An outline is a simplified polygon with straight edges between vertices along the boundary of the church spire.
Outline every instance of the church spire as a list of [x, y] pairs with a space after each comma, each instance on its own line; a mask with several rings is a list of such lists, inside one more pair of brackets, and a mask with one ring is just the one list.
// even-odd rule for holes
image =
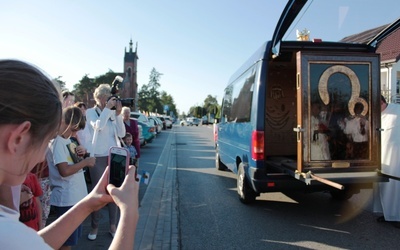
[[132, 53], [133, 52], [133, 48], [132, 37], [130, 40], [129, 46], [130, 44], [130, 47], [129, 52]]

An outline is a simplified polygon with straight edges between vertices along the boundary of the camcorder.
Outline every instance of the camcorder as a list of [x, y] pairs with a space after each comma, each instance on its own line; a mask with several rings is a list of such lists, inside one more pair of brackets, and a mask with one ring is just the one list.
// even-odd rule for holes
[[[108, 99], [108, 100], [114, 97], [118, 100], [117, 101], [121, 102], [122, 106], [131, 107], [132, 107], [134, 102], [134, 98], [121, 98], [117, 95], [119, 90], [118, 88], [118, 84], [121, 83], [122, 83], [123, 79], [121, 76], [116, 76], [112, 84], [111, 92], [111, 96]], [[115, 105], [112, 109], [113, 110], [117, 109], [116, 108]]]

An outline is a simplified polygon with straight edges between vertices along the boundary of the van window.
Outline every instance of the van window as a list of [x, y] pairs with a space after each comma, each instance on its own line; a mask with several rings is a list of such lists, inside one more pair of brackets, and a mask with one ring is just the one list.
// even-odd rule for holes
[[225, 118], [227, 122], [249, 122], [251, 114], [251, 107], [253, 95], [253, 91], [255, 80], [256, 71], [255, 70], [255, 66], [240, 77], [236, 81], [226, 88], [224, 98], [222, 111]]
[[232, 120], [231, 117], [232, 97], [232, 92], [233, 88], [232, 84], [225, 89], [225, 95], [223, 99], [222, 106], [222, 117], [224, 118], [224, 122], [227, 122]]

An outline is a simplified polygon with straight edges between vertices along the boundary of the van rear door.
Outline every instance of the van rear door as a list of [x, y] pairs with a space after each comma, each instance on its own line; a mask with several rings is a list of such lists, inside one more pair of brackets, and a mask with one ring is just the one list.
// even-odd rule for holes
[[298, 134], [298, 157], [297, 168], [298, 172], [303, 173], [310, 171], [314, 173], [333, 172], [375, 171], [380, 168], [380, 99], [379, 84], [380, 76], [379, 55], [374, 53], [344, 54], [303, 52], [299, 51], [297, 55], [297, 100], [298, 124], [296, 130]]
[[[380, 62], [379, 55], [375, 53], [376, 47], [383, 38], [389, 35], [400, 27], [400, 20], [397, 12], [389, 8], [384, 9], [386, 15], [375, 15], [381, 18], [367, 19], [370, 27], [359, 28], [366, 21], [359, 15], [365, 13], [383, 13], [380, 3], [372, 0], [367, 0], [362, 3], [355, 1], [323, 1], [289, 0], [280, 18], [272, 39], [270, 55], [274, 58], [281, 56], [279, 51], [288, 50], [296, 52], [297, 123], [294, 131], [297, 135], [297, 163], [288, 165], [288, 173], [310, 184], [321, 176], [321, 180], [331, 180], [341, 183], [353, 183], [358, 181], [369, 182], [375, 181], [380, 168]], [[354, 41], [345, 42], [340, 40], [349, 35], [387, 23], [396, 20], [379, 34], [360, 44]], [[390, 0], [391, 4], [395, 4], [395, 0]]]

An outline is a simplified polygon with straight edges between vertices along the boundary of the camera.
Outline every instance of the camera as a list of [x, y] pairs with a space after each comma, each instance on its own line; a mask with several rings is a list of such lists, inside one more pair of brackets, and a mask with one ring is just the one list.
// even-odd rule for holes
[[[121, 98], [117, 95], [118, 91], [118, 84], [121, 83], [122, 83], [123, 79], [121, 76], [116, 76], [112, 84], [111, 92], [111, 96], [108, 99], [108, 100], [114, 97], [115, 97], [117, 101], [121, 102], [121, 105], [124, 106], [128, 107], [132, 107], [134, 103], [134, 98]], [[112, 109], [113, 110], [117, 109], [116, 108], [115, 105]]]

